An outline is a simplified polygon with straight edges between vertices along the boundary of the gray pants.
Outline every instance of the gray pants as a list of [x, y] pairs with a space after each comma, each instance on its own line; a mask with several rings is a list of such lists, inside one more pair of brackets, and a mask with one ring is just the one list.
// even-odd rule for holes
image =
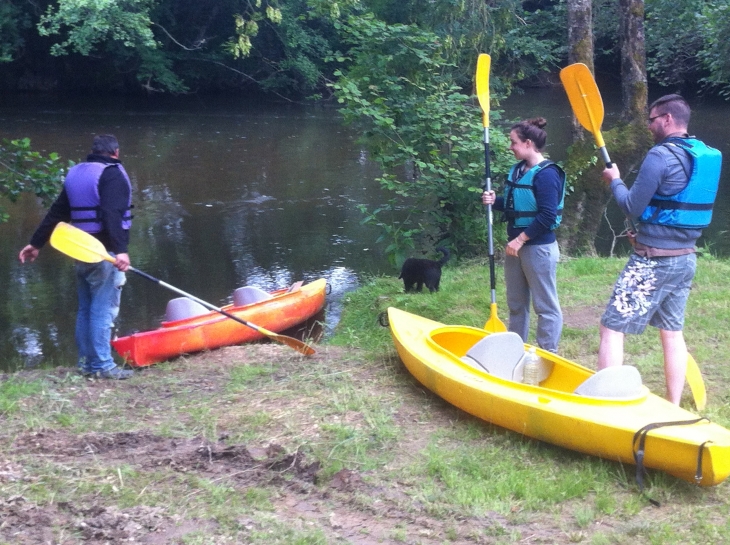
[[557, 242], [540, 245], [525, 245], [519, 251], [518, 257], [505, 256], [505, 274], [507, 301], [509, 312], [509, 330], [520, 335], [525, 343], [528, 339], [530, 320], [530, 302], [531, 298], [537, 318], [536, 342], [539, 347], [552, 352], [556, 352], [561, 334], [563, 321], [562, 312], [558, 300], [556, 280], [557, 265], [560, 255]]

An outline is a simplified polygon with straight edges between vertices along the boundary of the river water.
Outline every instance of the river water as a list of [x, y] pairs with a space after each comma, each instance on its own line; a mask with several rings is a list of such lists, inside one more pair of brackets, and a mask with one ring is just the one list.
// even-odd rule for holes
[[[342, 295], [358, 286], [364, 274], [396, 274], [375, 242], [379, 233], [361, 224], [360, 202], [372, 208], [386, 199], [374, 181], [379, 171], [356, 142], [356, 134], [341, 125], [336, 110], [330, 107], [289, 105], [206, 97], [149, 102], [118, 99], [54, 99], [34, 95], [3, 98], [0, 104], [0, 139], [30, 137], [34, 148], [45, 153], [56, 151], [65, 159], [83, 161], [95, 133], [114, 133], [120, 141], [121, 157], [135, 187], [135, 217], [129, 254], [135, 267], [216, 305], [227, 304], [235, 288], [251, 284], [266, 289], [282, 288], [296, 281], [326, 277], [332, 289], [325, 314], [325, 332], [330, 331], [339, 319]], [[26, 198], [8, 208], [12, 219], [0, 227], [0, 370], [32, 365], [73, 365], [74, 357], [73, 327], [76, 304], [74, 277], [70, 259], [48, 246], [33, 265], [20, 266], [16, 253], [26, 244], [45, 211], [32, 198]], [[570, 109], [562, 89], [533, 90], [504, 104], [509, 117], [548, 117], [549, 151], [554, 159], [562, 159], [569, 139]], [[129, 274], [118, 322], [119, 335], [159, 326], [167, 302], [176, 295], [134, 274]], [[700, 137], [730, 155], [730, 109], [725, 105], [697, 105], [692, 125]], [[721, 255], [730, 254], [727, 238], [730, 176], [726, 173], [716, 215], [707, 237]], [[619, 111], [615, 99], [608, 98], [606, 126], [610, 126], [612, 111]]]

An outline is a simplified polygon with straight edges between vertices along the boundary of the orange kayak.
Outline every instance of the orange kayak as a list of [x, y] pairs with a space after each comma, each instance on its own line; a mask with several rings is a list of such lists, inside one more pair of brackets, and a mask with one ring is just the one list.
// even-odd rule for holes
[[[173, 321], [163, 322], [160, 328], [111, 340], [112, 347], [133, 367], [143, 367], [181, 355], [259, 340], [266, 337], [256, 330], [230, 319], [214, 310], [198, 316]], [[291, 292], [285, 289], [270, 292], [271, 298], [242, 306], [225, 305], [222, 310], [270, 331], [278, 333], [302, 323], [323, 309], [325, 301], [326, 279], [320, 279]]]

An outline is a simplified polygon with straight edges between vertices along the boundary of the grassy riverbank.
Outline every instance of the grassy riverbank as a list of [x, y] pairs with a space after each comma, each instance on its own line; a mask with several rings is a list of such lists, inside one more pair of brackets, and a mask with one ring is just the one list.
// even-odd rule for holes
[[[489, 314], [488, 270], [483, 262], [446, 268], [439, 294], [406, 295], [396, 278], [378, 278], [348, 296], [337, 334], [308, 359], [279, 344], [244, 345], [178, 359], [143, 371], [129, 381], [114, 383], [83, 379], [62, 368], [21, 372], [0, 380], [0, 544], [184, 543], [189, 544], [258, 543], [264, 544], [485, 543], [730, 543], [728, 484], [704, 490], [659, 473], [651, 473], [648, 495], [662, 504], [652, 507], [636, 490], [633, 466], [623, 466], [536, 442], [476, 420], [435, 397], [412, 379], [395, 354], [388, 330], [377, 325], [377, 315], [391, 305], [444, 322], [482, 326]], [[730, 262], [701, 257], [687, 314], [686, 333], [689, 348], [702, 368], [710, 399], [704, 415], [723, 425], [730, 425], [729, 374]], [[594, 368], [598, 342], [598, 320], [624, 259], [574, 259], [561, 264], [559, 271], [560, 294], [566, 321], [560, 353]], [[659, 336], [652, 329], [627, 345], [627, 363], [636, 365], [653, 393], [664, 392]], [[502, 275], [497, 284], [500, 319], [507, 321]], [[691, 398], [687, 389], [682, 405], [691, 410]]]

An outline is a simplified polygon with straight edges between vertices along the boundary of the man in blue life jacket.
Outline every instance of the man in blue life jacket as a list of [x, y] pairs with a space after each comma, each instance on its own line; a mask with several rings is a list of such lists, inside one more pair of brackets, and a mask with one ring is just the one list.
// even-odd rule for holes
[[633, 236], [634, 252], [620, 275], [601, 321], [598, 369], [623, 364], [624, 334], [641, 334], [648, 324], [659, 329], [664, 357], [667, 397], [673, 404], [679, 404], [684, 386], [688, 354], [683, 333], [685, 307], [696, 268], [695, 243], [710, 222], [720, 177], [721, 153], [687, 134], [691, 108], [680, 95], [665, 95], [652, 103], [649, 109], [648, 126], [656, 144], [647, 154], [630, 190], [625, 185], [615, 164], [603, 171], [603, 178], [608, 183], [619, 206], [626, 215], [637, 222], [637, 231]]
[[125, 272], [130, 266], [128, 248], [131, 223], [131, 182], [119, 158], [119, 143], [113, 135], [99, 135], [94, 138], [91, 153], [84, 162], [74, 166], [68, 172], [62, 190], [29, 242], [21, 251], [18, 258], [23, 264], [27, 260], [34, 261], [59, 222], [69, 222], [100, 240], [109, 253], [117, 258], [114, 263], [104, 260], [98, 263], [75, 262], [78, 296], [78, 309], [75, 336], [78, 352], [78, 370], [82, 375], [108, 379], [127, 379], [134, 375], [133, 371], [120, 368], [113, 361], [110, 342], [113, 325], [118, 314], [122, 287], [126, 281]]

